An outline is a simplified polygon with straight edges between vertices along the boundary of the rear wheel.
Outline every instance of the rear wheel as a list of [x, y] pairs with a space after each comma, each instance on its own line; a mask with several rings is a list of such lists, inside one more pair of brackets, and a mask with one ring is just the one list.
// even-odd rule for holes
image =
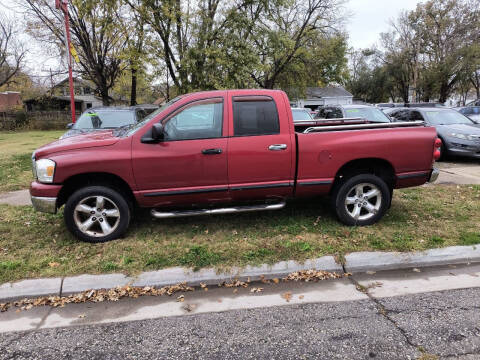
[[129, 224], [131, 215], [128, 203], [124, 197], [120, 192], [104, 186], [90, 186], [81, 189], [72, 194], [66, 203], [64, 213], [65, 222], [67, 227], [72, 234], [83, 241], [94, 243], [104, 242], [118, 238], [126, 232]]
[[344, 180], [335, 190], [333, 194], [333, 203], [335, 212], [342, 223], [352, 226], [361, 226], [373, 224], [381, 219], [390, 205], [391, 197], [391, 192], [384, 180], [377, 176], [370, 174], [360, 174]]

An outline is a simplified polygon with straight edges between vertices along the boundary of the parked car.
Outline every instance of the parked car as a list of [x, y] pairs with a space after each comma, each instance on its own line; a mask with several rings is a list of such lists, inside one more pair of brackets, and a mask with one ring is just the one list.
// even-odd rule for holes
[[312, 121], [313, 119], [309, 109], [303, 108], [291, 108], [292, 112], [293, 120], [294, 122], [303, 121]]
[[371, 122], [390, 122], [390, 120], [380, 109], [373, 106], [361, 105], [337, 105], [335, 106], [329, 106], [321, 109], [317, 115], [316, 115], [315, 119], [328, 119], [351, 118], [363, 118]]
[[467, 106], [480, 106], [480, 99], [476, 99], [476, 100], [470, 102], [465, 105]]
[[469, 106], [465, 107], [456, 108], [454, 109], [458, 111], [461, 113], [466, 116], [473, 121], [478, 124], [480, 123], [480, 106]]
[[129, 107], [106, 107], [92, 108], [88, 109], [79, 117], [75, 123], [71, 123], [67, 125], [68, 131], [60, 137], [63, 138], [91, 132], [108, 129], [113, 129], [128, 125], [132, 125], [142, 120], [149, 114], [158, 108], [158, 106], [146, 104]]
[[423, 102], [419, 103], [381, 103], [374, 105], [377, 107], [381, 108], [385, 110], [390, 108], [407, 107], [412, 107], [416, 108], [421, 107], [429, 107], [427, 108], [436, 107], [443, 107], [445, 106], [441, 103], [429, 102]]
[[186, 216], [282, 209], [288, 199], [323, 195], [331, 197], [333, 208], [340, 221], [348, 225], [368, 225], [379, 221], [390, 206], [393, 189], [420, 185], [436, 179], [438, 172], [431, 168], [440, 146], [435, 129], [406, 123], [388, 123], [314, 127], [302, 132], [295, 131], [287, 94], [278, 90], [228, 90], [193, 93], [177, 97], [132, 127], [91, 133], [55, 141], [36, 150], [32, 156], [34, 179], [29, 190], [35, 210], [54, 213], [64, 205], [64, 220], [69, 231], [84, 242], [103, 242], [117, 238], [127, 231], [131, 217], [137, 206], [151, 209], [152, 216], [161, 219]]
[[401, 109], [394, 109], [388, 114], [396, 121], [424, 121], [428, 126], [432, 126], [436, 128], [438, 136], [442, 141], [441, 156], [443, 158], [449, 155], [467, 156], [469, 157], [480, 158], [480, 126], [462, 114], [452, 109], [444, 108], [405, 108]]

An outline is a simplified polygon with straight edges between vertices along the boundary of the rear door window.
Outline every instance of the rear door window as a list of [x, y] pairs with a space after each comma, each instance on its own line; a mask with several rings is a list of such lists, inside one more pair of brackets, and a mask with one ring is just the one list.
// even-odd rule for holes
[[280, 134], [280, 129], [278, 113], [276, 105], [273, 99], [265, 96], [255, 97], [233, 97], [234, 136], [247, 136]]
[[410, 121], [424, 121], [424, 119], [420, 112], [418, 111], [411, 111], [410, 114]]

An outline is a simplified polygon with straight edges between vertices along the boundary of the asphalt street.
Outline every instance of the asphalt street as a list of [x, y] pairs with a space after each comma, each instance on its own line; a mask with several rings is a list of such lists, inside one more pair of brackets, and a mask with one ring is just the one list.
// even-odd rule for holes
[[[161, 298], [142, 298], [110, 303], [70, 305], [62, 309], [39, 309], [46, 312], [57, 312], [56, 318], [76, 317], [69, 325], [42, 329], [40, 323], [31, 331], [0, 333], [0, 359], [304, 359], [438, 359], [480, 359], [480, 265], [383, 272], [372, 274], [355, 275], [347, 280], [343, 279], [312, 283], [263, 284], [265, 290], [259, 294], [252, 294], [250, 289], [241, 289], [243, 294], [232, 295], [232, 289], [219, 288], [206, 292], [201, 291], [185, 294], [185, 303], [178, 303], [173, 299], [169, 306], [195, 304], [199, 307], [204, 303], [218, 301], [219, 306], [231, 297], [258, 299], [260, 307], [221, 311], [211, 308], [202, 313], [191, 309], [182, 316], [170, 316], [112, 323], [112, 313], [122, 316], [124, 312], [135, 312], [140, 307], [151, 310], [151, 317], [155, 317], [154, 308]], [[357, 290], [359, 297], [338, 294], [336, 299], [324, 299], [319, 295], [324, 291], [346, 291], [345, 280]], [[316, 290], [318, 301], [289, 303], [280, 295], [289, 289], [297, 300]], [[0, 322], [20, 316], [25, 320], [34, 314], [27, 311], [18, 313], [11, 309], [0, 316]], [[262, 304], [262, 296], [268, 298], [275, 295], [281, 300], [283, 305]], [[87, 314], [85, 319], [78, 319], [78, 313]], [[106, 323], [98, 322], [106, 317], [110, 318]], [[442, 292], [429, 290], [445, 288]]]

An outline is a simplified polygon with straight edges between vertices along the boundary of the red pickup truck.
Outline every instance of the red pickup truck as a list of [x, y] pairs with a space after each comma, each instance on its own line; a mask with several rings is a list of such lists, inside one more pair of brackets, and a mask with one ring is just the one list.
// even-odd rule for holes
[[362, 123], [315, 126], [294, 126], [288, 98], [284, 92], [275, 90], [230, 90], [192, 93], [175, 98], [136, 125], [63, 139], [41, 147], [34, 152], [32, 158], [35, 180], [29, 189], [35, 210], [54, 213], [63, 205], [66, 226], [79, 239], [91, 242], [102, 242], [117, 238], [126, 232], [135, 206], [152, 208], [151, 215], [157, 218], [281, 209], [287, 199], [323, 195], [331, 196], [333, 207], [340, 221], [348, 225], [368, 225], [377, 222], [390, 206], [393, 189], [420, 185], [435, 180], [439, 173], [432, 167], [441, 145], [434, 129], [415, 123]]

